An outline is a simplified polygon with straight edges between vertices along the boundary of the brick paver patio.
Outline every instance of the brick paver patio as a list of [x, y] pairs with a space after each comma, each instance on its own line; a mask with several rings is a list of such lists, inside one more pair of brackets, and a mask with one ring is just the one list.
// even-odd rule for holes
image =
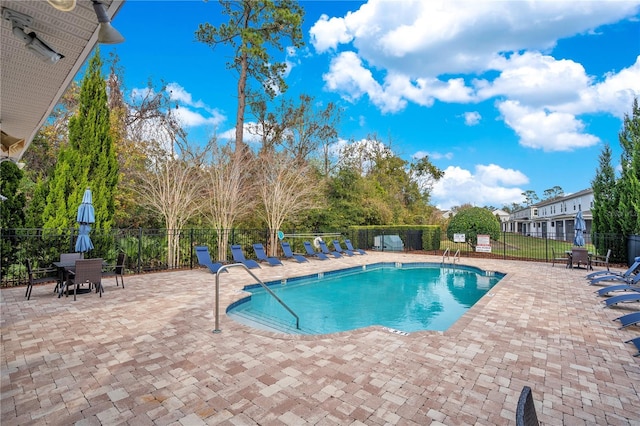
[[[539, 419], [545, 424], [590, 425], [640, 425], [640, 358], [634, 358], [635, 348], [622, 342], [640, 334], [640, 327], [619, 330], [614, 318], [640, 308], [640, 304], [627, 304], [615, 309], [605, 308], [584, 279], [585, 271], [538, 263], [462, 258], [462, 263], [509, 274], [446, 332], [419, 332], [404, 336], [375, 327], [326, 336], [292, 336], [258, 331], [235, 322], [223, 313], [228, 305], [243, 296], [242, 285], [253, 283], [247, 273], [236, 268], [221, 278], [220, 333], [214, 335], [214, 276], [202, 269], [125, 277], [126, 289], [116, 287], [113, 279], [106, 281], [102, 299], [96, 293], [59, 299], [52, 293], [53, 285], [35, 287], [30, 302], [24, 298], [24, 287], [0, 290], [2, 355], [1, 364], [1, 425], [81, 425], [214, 425], [339, 425], [514, 424], [516, 402], [524, 384], [532, 388]], [[287, 260], [284, 267], [263, 266], [256, 274], [265, 280], [382, 261], [441, 261], [440, 257], [409, 254], [371, 253], [365, 256], [323, 261], [314, 260], [304, 265]]]

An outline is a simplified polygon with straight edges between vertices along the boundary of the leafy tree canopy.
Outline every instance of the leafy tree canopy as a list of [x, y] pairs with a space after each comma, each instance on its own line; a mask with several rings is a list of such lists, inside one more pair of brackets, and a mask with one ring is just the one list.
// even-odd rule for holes
[[486, 234], [490, 235], [491, 239], [496, 241], [500, 236], [500, 223], [490, 210], [478, 207], [471, 207], [459, 211], [451, 220], [447, 229], [447, 237], [452, 241], [454, 234], [465, 234], [467, 243], [475, 247], [478, 235]]

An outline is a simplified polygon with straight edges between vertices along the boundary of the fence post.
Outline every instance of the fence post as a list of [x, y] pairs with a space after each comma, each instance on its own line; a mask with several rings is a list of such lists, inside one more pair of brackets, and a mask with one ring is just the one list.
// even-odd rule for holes
[[194, 246], [194, 230], [192, 227], [190, 230], [190, 269], [193, 269], [193, 264], [194, 264], [193, 260]]
[[545, 238], [545, 262], [547, 262], [547, 264], [549, 260], [548, 251], [548, 238], [549, 237]]
[[503, 231], [503, 260], [506, 260], [506, 235], [507, 235], [506, 231]]
[[141, 270], [141, 266], [142, 258], [141, 260], [142, 246], [142, 240], [143, 232], [142, 227], [139, 227], [138, 244], [137, 266], [137, 273], [140, 274]]

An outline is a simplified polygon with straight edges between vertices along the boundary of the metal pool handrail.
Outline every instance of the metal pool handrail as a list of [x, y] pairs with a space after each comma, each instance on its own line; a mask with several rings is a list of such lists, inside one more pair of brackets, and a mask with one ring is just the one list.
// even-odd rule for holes
[[[448, 248], [444, 251], [443, 255], [442, 264], [444, 264], [446, 259], [448, 260], [450, 256], [450, 248]], [[453, 264], [455, 264], [456, 260], [460, 261], [460, 250], [458, 249], [453, 256]]]
[[299, 317], [274, 293], [253, 273], [252, 273], [248, 267], [241, 263], [232, 264], [226, 265], [221, 266], [216, 273], [216, 282], [215, 280], [216, 288], [216, 295], [214, 315], [215, 319], [215, 328], [212, 333], [220, 333], [221, 331], [219, 328], [219, 279], [220, 273], [225, 271], [230, 268], [235, 267], [242, 267], [271, 295], [288, 311], [295, 317], [296, 321], [296, 329], [299, 329]]

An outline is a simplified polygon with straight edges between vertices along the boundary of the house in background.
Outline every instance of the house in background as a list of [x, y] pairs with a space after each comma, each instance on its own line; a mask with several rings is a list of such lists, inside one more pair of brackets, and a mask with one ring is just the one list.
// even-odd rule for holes
[[492, 212], [494, 216], [496, 216], [501, 225], [501, 231], [504, 232], [506, 231], [506, 224], [507, 224], [509, 220], [510, 214], [502, 210], [498, 209]]
[[592, 225], [593, 190], [589, 188], [572, 194], [550, 200], [543, 201], [516, 211], [510, 214], [507, 222], [503, 224], [503, 230], [529, 236], [566, 241], [572, 241], [575, 235], [574, 222], [577, 212], [581, 210], [586, 223], [585, 240], [590, 243], [591, 224]]

